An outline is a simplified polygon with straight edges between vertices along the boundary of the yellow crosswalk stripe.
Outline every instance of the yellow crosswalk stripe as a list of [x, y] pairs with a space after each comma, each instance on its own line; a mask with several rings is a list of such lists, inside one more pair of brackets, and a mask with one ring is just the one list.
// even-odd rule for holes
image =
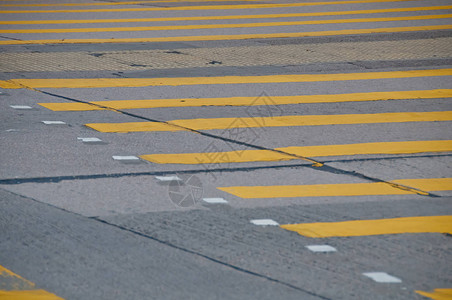
[[421, 295], [429, 298], [435, 300], [448, 300], [452, 299], [452, 289], [436, 289], [432, 292], [419, 291], [417, 289], [415, 292]]
[[25, 279], [19, 275], [14, 273], [8, 269], [0, 265], [0, 281], [3, 277], [4, 282], [8, 283], [8, 290], [0, 290], [0, 299], [40, 300], [61, 300], [63, 299], [51, 293], [41, 289], [35, 289], [35, 284]]
[[194, 6], [164, 7], [148, 7], [146, 8], [142, 7], [138, 8], [98, 9], [74, 9], [70, 10], [66, 9], [58, 10], [6, 10], [0, 11], [1, 14], [8, 14], [15, 13], [13, 14], [38, 13], [75, 13], [98, 12], [125, 12], [142, 11], [140, 12], [149, 11], [177, 11], [181, 10], [185, 11], [194, 10], [220, 10], [243, 9], [253, 9], [276, 8], [289, 8], [311, 6], [332, 5], [355, 4], [371, 3], [392, 2], [399, 2], [416, 1], [414, 0], [347, 0], [345, 1], [336, 1], [314, 2], [291, 3], [281, 4], [255, 4], [233, 5], [216, 5]]
[[[29, 281], [26, 279], [17, 274], [14, 273], [8, 269], [0, 265], [0, 277], [6, 278], [10, 278], [19, 281], [21, 285], [31, 289], [35, 287], [35, 285], [33, 282]], [[20, 286], [18, 285], [13, 283], [12, 288], [17, 288]], [[14, 280], [9, 280], [10, 282]]]
[[[397, 188], [385, 182], [379, 182], [375, 183], [360, 183], [338, 184], [293, 185], [257, 186], [242, 186], [218, 187], [218, 189], [241, 198], [249, 199], [256, 198], [280, 198], [303, 197], [324, 197], [347, 196], [393, 195], [415, 194], [415, 192], [409, 188], [405, 189]], [[440, 191], [445, 191], [452, 190], [452, 178], [430, 178], [428, 179], [410, 179], [394, 180], [390, 182], [399, 186], [411, 187], [425, 192]]]
[[387, 219], [365, 220], [357, 220], [341, 222], [307, 223], [280, 225], [280, 227], [287, 230], [296, 232], [301, 235], [313, 238], [338, 237], [365, 236], [392, 234], [415, 233], [452, 233], [452, 216], [447, 215], [443, 216], [434, 216], [408, 217]]
[[[161, 3], [194, 2], [228, 2], [230, 1], [235, 2], [238, 0], [183, 0], [185, 1], [177, 0], [155, 0], [147, 1], [141, 0], [143, 1], [127, 1], [99, 3], [42, 3], [20, 4], [0, 4], [0, 7], [44, 7], [67, 6], [105, 6], [128, 5], [147, 4], [152, 3]], [[263, 0], [239, 0], [242, 2], [250, 2], [261, 1]], [[5, 1], [1, 0], [0, 3]], [[18, 1], [14, 0], [12, 1]]]
[[284, 18], [302, 17], [323, 16], [351, 15], [362, 14], [374, 14], [394, 12], [414, 12], [434, 10], [445, 10], [452, 9], [452, 6], [436, 6], [420, 7], [398, 8], [364, 10], [342, 11], [321, 12], [303, 13], [268, 14], [246, 15], [207, 16], [185, 17], [168, 17], [144, 18], [122, 19], [96, 19], [74, 20], [8, 20], [0, 21], [0, 25], [12, 25], [55, 24], [79, 24], [102, 23], [125, 23], [148, 22], [186, 21], [211, 20], [232, 20], [255, 19]]
[[232, 24], [213, 24], [191, 25], [150, 26], [136, 27], [116, 27], [94, 28], [68, 28], [34, 29], [6, 29], [0, 30], [0, 33], [25, 33], [29, 34], [34, 33], [70, 33], [103, 32], [120, 32], [143, 31], [158, 31], [163, 30], [167, 31], [178, 30], [209, 29], [242, 28], [272, 27], [285, 26], [315, 25], [330, 24], [341, 24], [354, 23], [377, 22], [403, 21], [418, 20], [426, 20], [451, 18], [452, 14], [444, 14], [440, 15], [411, 16], [397, 17], [369, 18], [347, 19], [321, 20], [295, 21], [283, 22], [240, 23]]
[[159, 42], [177, 42], [200, 41], [234, 40], [253, 39], [284, 38], [310, 37], [329, 36], [354, 35], [363, 34], [388, 33], [422, 31], [447, 30], [452, 29], [452, 25], [438, 25], [434, 26], [422, 26], [398, 27], [359, 29], [333, 30], [325, 31], [303, 32], [280, 33], [254, 34], [222, 35], [181, 36], [171, 37], [137, 38], [114, 38], [92, 39], [52, 39], [30, 40], [4, 40], [0, 41], [0, 45], [15, 45], [38, 44], [76, 44], [109, 43], [136, 43]]
[[270, 101], [264, 97], [236, 97], [214, 98], [192, 98], [170, 99], [128, 100], [94, 101], [87, 103], [37, 103], [40, 105], [54, 111], [78, 111], [101, 110], [108, 109], [103, 107], [107, 107], [113, 109], [135, 109], [152, 108], [175, 107], [223, 106], [250, 106], [273, 105], [320, 103], [354, 102], [365, 101], [400, 100], [411, 99], [425, 99], [452, 98], [452, 89], [437, 89], [433, 90], [394, 91], [386, 92], [353, 93], [341, 94], [309, 95], [285, 96], [269, 96]]
[[370, 72], [348, 73], [326, 74], [265, 75], [251, 76], [231, 76], [209, 77], [143, 78], [77, 78], [63, 79], [59, 78], [45, 79], [12, 79], [4, 81], [0, 79], [0, 88], [10, 89], [29, 88], [95, 88], [118, 87], [135, 87], [158, 86], [208, 85], [215, 84], [243, 84], [266, 83], [290, 83], [313, 82], [339, 81], [362, 80], [426, 77], [435, 76], [452, 76], [452, 69], [427, 69], [425, 70], [392, 71], [382, 72]]
[[342, 156], [351, 155], [378, 154], [407, 154], [429, 152], [448, 152], [452, 151], [452, 140], [436, 140], [432, 141], [415, 141], [362, 143], [356, 144], [331, 145], [291, 147], [274, 148], [279, 152], [268, 150], [248, 150], [221, 152], [195, 153], [157, 154], [140, 155], [142, 159], [155, 163], [164, 164], [188, 164], [231, 163], [253, 162], [264, 161], [281, 161], [297, 159], [296, 156], [305, 157], [312, 157]]
[[196, 130], [208, 130], [223, 129], [246, 128], [271, 127], [308, 126], [336, 125], [390, 123], [421, 122], [452, 121], [452, 111], [441, 111], [437, 112], [413, 112], [391, 113], [363, 114], [321, 115], [301, 115], [287, 116], [259, 117], [258, 122], [256, 118], [251, 117], [243, 118], [221, 118], [199, 119], [185, 119], [169, 121], [165, 123], [155, 122], [137, 122], [115, 123], [90, 123], [84, 125], [101, 132], [124, 132], [169, 131], [182, 131], [187, 129]]
[[57, 296], [44, 290], [14, 290], [10, 291], [0, 290], [0, 299], [4, 299], [25, 300], [62, 300], [63, 298]]

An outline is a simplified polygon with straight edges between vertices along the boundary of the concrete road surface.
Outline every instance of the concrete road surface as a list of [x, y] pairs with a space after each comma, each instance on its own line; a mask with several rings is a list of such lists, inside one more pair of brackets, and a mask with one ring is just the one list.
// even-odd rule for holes
[[452, 4], [444, 0], [355, 0], [351, 1], [181, 0], [122, 1], [80, 0], [2, 0], [0, 10], [0, 299], [452, 299], [452, 173], [451, 169], [452, 141]]

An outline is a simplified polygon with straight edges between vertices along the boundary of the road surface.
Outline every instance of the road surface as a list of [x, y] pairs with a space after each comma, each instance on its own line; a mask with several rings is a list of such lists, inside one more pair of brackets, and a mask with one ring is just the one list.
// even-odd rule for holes
[[158, 1], [34, 0], [1, 0], [0, 5], [0, 142], [0, 299], [451, 299], [452, 287], [452, 174], [451, 170], [452, 122], [452, 4], [444, 0], [395, 1], [367, 0], [348, 1], [162, 0]]

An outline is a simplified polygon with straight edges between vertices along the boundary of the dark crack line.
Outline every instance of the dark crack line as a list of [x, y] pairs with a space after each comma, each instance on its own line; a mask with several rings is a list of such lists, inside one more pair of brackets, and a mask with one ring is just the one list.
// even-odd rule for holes
[[[174, 127], [215, 139], [223, 141], [227, 143], [231, 143], [259, 150], [265, 150], [289, 156], [312, 163], [310, 167], [316, 170], [327, 172], [329, 173], [346, 175], [378, 183], [385, 183], [395, 188], [414, 193], [419, 195], [435, 197], [436, 195], [430, 193], [419, 189], [390, 182], [379, 178], [368, 176], [364, 174], [353, 171], [347, 171], [335, 167], [327, 166], [322, 162], [309, 158], [279, 150], [274, 149], [239, 141], [232, 139], [190, 128], [160, 120], [153, 119], [124, 111], [115, 109], [81, 100], [44, 91], [15, 83], [26, 88], [51, 96], [70, 101], [90, 105], [108, 110], [113, 111], [138, 119], [150, 122], [162, 123]], [[13, 79], [11, 82], [14, 83]]]
[[52, 183], [71, 180], [87, 180], [91, 179], [114, 178], [128, 177], [149, 176], [160, 176], [172, 174], [188, 174], [217, 173], [228, 172], [247, 171], [251, 171], [263, 169], [272, 169], [304, 167], [311, 167], [307, 164], [294, 164], [296, 165], [268, 166], [245, 167], [229, 168], [201, 169], [185, 170], [161, 171], [139, 172], [120, 173], [102, 174], [78, 175], [51, 176], [47, 177], [38, 177], [18, 178], [0, 179], [0, 184], [5, 184], [10, 185], [28, 183]]
[[[159, 243], [165, 246], [193, 255], [200, 257], [225, 267], [233, 269], [239, 272], [264, 279], [299, 291], [321, 299], [328, 300], [333, 300], [320, 295], [315, 293], [277, 279], [245, 269], [203, 254], [190, 249], [181, 247], [169, 242], [148, 235], [107, 221], [99, 218], [100, 217], [87, 217], [80, 214], [71, 211], [48, 203], [42, 202], [34, 198], [16, 193], [11, 191], [0, 188], [2, 190], [8, 193], [21, 197], [28, 199], [35, 202], [61, 211], [76, 216], [93, 220], [106, 225], [111, 226], [130, 233]], [[60, 227], [53, 227], [59, 231]]]
[[117, 228], [146, 238], [152, 240], [169, 247], [206, 259], [213, 262], [246, 274], [265, 279], [272, 282], [283, 285], [288, 287], [321, 299], [328, 300], [332, 300], [320, 295], [302, 288], [262, 274], [251, 271], [240, 267], [215, 258], [190, 249], [181, 247], [174, 244], [170, 242], [163, 240], [157, 238], [138, 231], [133, 230], [129, 228], [109, 222], [98, 217], [92, 217], [92, 219], [110, 226], [113, 226]]
[[23, 41], [21, 39], [13, 38], [0, 35], [0, 38], [3, 38], [16, 41]]

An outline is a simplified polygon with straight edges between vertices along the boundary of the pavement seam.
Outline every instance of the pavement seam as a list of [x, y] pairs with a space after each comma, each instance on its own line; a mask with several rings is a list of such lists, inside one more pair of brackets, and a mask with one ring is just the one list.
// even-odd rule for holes
[[[264, 166], [246, 167], [224, 168], [200, 169], [194, 169], [170, 171], [131, 172], [125, 173], [115, 173], [70, 175], [39, 177], [11, 178], [0, 179], [0, 185], [11, 185], [29, 183], [53, 183], [72, 180], [85, 180], [111, 178], [133, 177], [146, 176], [163, 176], [177, 174], [197, 174], [208, 173], [237, 172], [246, 172], [258, 170], [271, 169], [297, 168], [304, 167], [311, 168], [311, 166], [307, 164], [289, 164], [287, 165], [276, 165]], [[350, 159], [348, 160], [330, 160], [324, 162], [348, 162], [369, 161], [390, 160], [394, 160], [410, 158], [429, 157], [451, 157], [452, 154], [445, 154], [441, 155], [423, 155], [421, 156], [417, 155], [393, 157], [375, 158]], [[434, 197], [441, 197], [435, 194], [429, 193], [429, 196]]]
[[193, 250], [186, 248], [178, 246], [170, 242], [159, 239], [151, 236], [144, 233], [133, 230], [120, 225], [114, 224], [102, 219], [98, 217], [91, 217], [89, 218], [104, 224], [115, 227], [122, 230], [157, 242], [172, 248], [206, 259], [210, 261], [246, 274], [265, 279], [272, 282], [283, 285], [321, 299], [328, 300], [333, 300], [330, 298], [328, 298], [315, 293], [296, 286], [262, 274], [249, 270], [240, 267], [217, 259]]
[[36, 92], [63, 99], [74, 102], [81, 103], [98, 107], [132, 117], [151, 122], [162, 123], [174, 127], [180, 128], [187, 131], [211, 138], [243, 146], [260, 150], [265, 150], [289, 156], [312, 163], [312, 165], [306, 166], [313, 169], [329, 173], [346, 175], [362, 179], [373, 182], [385, 183], [394, 188], [399, 189], [423, 196], [438, 197], [437, 195], [415, 188], [391, 182], [353, 171], [349, 171], [325, 165], [323, 162], [280, 150], [269, 148], [232, 139], [204, 132], [183, 126], [170, 123], [166, 121], [156, 120], [106, 106], [85, 101], [49, 92], [34, 88], [18, 83], [13, 80], [9, 80], [11, 83]]

